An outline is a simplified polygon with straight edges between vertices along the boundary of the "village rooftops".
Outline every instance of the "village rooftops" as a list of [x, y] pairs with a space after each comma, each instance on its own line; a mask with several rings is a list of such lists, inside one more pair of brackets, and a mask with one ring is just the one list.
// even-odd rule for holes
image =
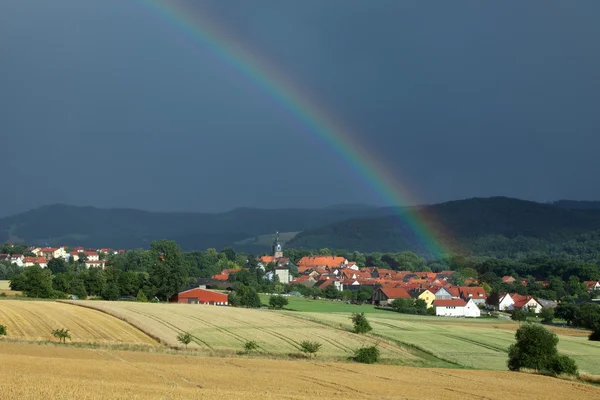
[[439, 299], [441, 300], [435, 300], [433, 303], [434, 306], [445, 307], [462, 307], [466, 306], [467, 303], [462, 299], [451, 299], [445, 300]]

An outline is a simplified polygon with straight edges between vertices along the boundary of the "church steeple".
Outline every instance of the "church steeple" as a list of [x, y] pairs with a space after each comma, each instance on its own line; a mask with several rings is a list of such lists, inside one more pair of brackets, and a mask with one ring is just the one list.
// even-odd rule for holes
[[283, 257], [283, 253], [281, 244], [279, 242], [279, 234], [280, 233], [276, 232], [276, 236], [272, 247], [273, 255], [275, 259], [278, 259]]

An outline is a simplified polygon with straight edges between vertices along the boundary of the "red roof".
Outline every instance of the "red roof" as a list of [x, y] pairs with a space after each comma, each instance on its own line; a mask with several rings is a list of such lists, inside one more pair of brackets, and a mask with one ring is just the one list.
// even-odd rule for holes
[[300, 267], [312, 267], [321, 266], [334, 267], [338, 267], [345, 263], [346, 261], [345, 257], [323, 256], [306, 256], [298, 261], [297, 266]]
[[466, 302], [464, 300], [460, 299], [452, 299], [448, 300], [434, 300], [433, 304], [434, 306], [445, 307], [462, 307], [466, 306]]
[[197, 299], [201, 302], [222, 302], [220, 303], [228, 302], [228, 295], [226, 294], [216, 292], [209, 290], [199, 288], [195, 288], [180, 293], [172, 297], [169, 301], [172, 302], [176, 302], [182, 299], [187, 299], [192, 298]]
[[477, 299], [475, 298], [483, 299], [487, 299], [487, 296], [484, 288], [482, 287], [466, 287], [462, 286], [464, 287], [459, 287], [459, 289], [461, 293], [463, 298], [470, 298]]
[[98, 253], [95, 251], [85, 251], [82, 253], [88, 256], [98, 256]]
[[410, 294], [403, 288], [400, 287], [396, 288], [395, 288], [386, 287], [378, 289], [380, 290], [390, 299], [407, 298], [407, 299], [411, 298]]
[[212, 279], [214, 279], [222, 281], [227, 281], [229, 278], [229, 274], [217, 274], [212, 276]]

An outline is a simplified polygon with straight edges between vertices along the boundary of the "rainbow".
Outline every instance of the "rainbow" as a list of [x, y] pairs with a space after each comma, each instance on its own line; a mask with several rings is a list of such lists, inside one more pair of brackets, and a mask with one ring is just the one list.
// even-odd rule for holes
[[[347, 129], [311, 97], [304, 93], [274, 67], [272, 63], [259, 57], [257, 53], [249, 50], [244, 44], [238, 41], [204, 12], [199, 11], [197, 2], [177, 0], [135, 0], [133, 1], [163, 20], [172, 27], [186, 35], [196, 43], [209, 49], [222, 61], [252, 82], [269, 96], [274, 102], [304, 125], [308, 131], [328, 147], [351, 168], [356, 172], [372, 191], [386, 203], [395, 206], [419, 204], [375, 156], [366, 151], [356, 140], [356, 136], [350, 135]], [[399, 212], [398, 216], [410, 229], [415, 238], [431, 256], [438, 258], [450, 253], [449, 245], [453, 242], [443, 228], [431, 218], [416, 209], [408, 212]]]

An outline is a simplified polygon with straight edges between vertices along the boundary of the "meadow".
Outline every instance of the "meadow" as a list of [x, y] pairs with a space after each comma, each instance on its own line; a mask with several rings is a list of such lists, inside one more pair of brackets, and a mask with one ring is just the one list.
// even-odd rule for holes
[[0, 324], [7, 326], [7, 338], [38, 341], [56, 340], [52, 335], [52, 330], [65, 328], [70, 330], [73, 342], [106, 344], [158, 346], [157, 342], [147, 335], [132, 326], [109, 315], [93, 310], [56, 302], [41, 301], [1, 300], [0, 305]]
[[[359, 312], [381, 314], [387, 313], [387, 311], [378, 309], [372, 305], [366, 304], [356, 305], [352, 304], [348, 304], [342, 301], [320, 300], [315, 300], [294, 296], [287, 296], [289, 304], [285, 308], [286, 310], [304, 312], [350, 313], [355, 312]], [[269, 295], [259, 295], [262, 303], [267, 307], [269, 303]]]
[[106, 399], [179, 399], [202, 398], [269, 399], [294, 399], [299, 400], [321, 398], [365, 399], [416, 399], [421, 400], [442, 398], [450, 400], [479, 399], [518, 400], [522, 399], [539, 400], [547, 398], [589, 400], [600, 398], [600, 388], [594, 386], [537, 375], [499, 371], [484, 371], [416, 368], [380, 365], [374, 366], [356, 364], [324, 363], [298, 360], [292, 361], [236, 358], [198, 357], [100, 349], [85, 349], [59, 345], [44, 346], [0, 341], [0, 382], [3, 398], [16, 399], [97, 399], [99, 393]]
[[[373, 329], [372, 334], [383, 339], [397, 343], [401, 346], [416, 347], [439, 358], [468, 368], [506, 370], [508, 347], [515, 341], [514, 334], [520, 325], [509, 320], [491, 319], [464, 319], [409, 315], [390, 312], [383, 314], [371, 314], [367, 316]], [[589, 332], [571, 329], [549, 327], [559, 335], [559, 351], [574, 358], [577, 362], [581, 371], [592, 374], [600, 374], [600, 342], [593, 342], [586, 339]], [[317, 322], [347, 330], [351, 329], [351, 324], [346, 313], [308, 313], [294, 313], [293, 314], [308, 321]], [[288, 311], [282, 313], [292, 313]]]

